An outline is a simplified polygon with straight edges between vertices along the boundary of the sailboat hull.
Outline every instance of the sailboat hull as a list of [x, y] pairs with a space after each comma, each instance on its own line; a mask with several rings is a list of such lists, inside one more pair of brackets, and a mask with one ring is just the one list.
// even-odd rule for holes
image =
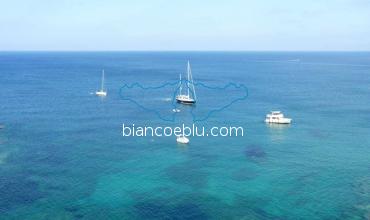
[[192, 105], [190, 104], [194, 104], [197, 102], [193, 101], [195, 100], [191, 101], [177, 100], [178, 103], [187, 104]]
[[176, 101], [179, 103], [186, 104], [195, 104], [196, 102], [196, 101], [188, 96], [184, 95], [180, 95], [176, 97]]
[[96, 95], [97, 96], [105, 97], [107, 94], [107, 92], [106, 91], [98, 91], [95, 93]]

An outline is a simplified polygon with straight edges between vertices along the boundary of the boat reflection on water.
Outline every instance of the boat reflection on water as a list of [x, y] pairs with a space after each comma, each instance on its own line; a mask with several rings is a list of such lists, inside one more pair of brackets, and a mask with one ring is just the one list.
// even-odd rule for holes
[[279, 130], [285, 129], [291, 127], [291, 124], [280, 124], [270, 123], [266, 123], [266, 125], [268, 128], [275, 129], [281, 129]]
[[276, 142], [280, 142], [284, 140], [285, 140], [286, 136], [286, 130], [292, 126], [289, 124], [280, 124], [270, 123], [266, 123], [266, 127], [270, 129], [269, 130], [271, 141]]

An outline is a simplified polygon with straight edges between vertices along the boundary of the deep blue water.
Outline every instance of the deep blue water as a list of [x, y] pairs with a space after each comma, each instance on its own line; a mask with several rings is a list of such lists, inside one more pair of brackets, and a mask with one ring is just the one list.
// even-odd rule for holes
[[[0, 52], [0, 123], [5, 126], [0, 132], [0, 219], [249, 219], [367, 219], [370, 214], [370, 53], [261, 52], [17, 52]], [[144, 85], [153, 86], [177, 80], [179, 72], [184, 72], [188, 58], [191, 62], [194, 80], [212, 86], [222, 86], [229, 82], [244, 84], [248, 89], [248, 98], [212, 115], [203, 125], [235, 125], [244, 127], [244, 137], [194, 137], [188, 146], [178, 145], [173, 137], [140, 138], [122, 137], [122, 123], [134, 123], [138, 125], [160, 125], [165, 123], [154, 115], [121, 98], [119, 91], [124, 84], [138, 82]], [[268, 126], [263, 122], [265, 114], [278, 108], [295, 120], [291, 126]], [[199, 102], [195, 108], [216, 104], [225, 99], [222, 95], [202, 94], [199, 90]], [[103, 99], [91, 95], [99, 86], [102, 68], [106, 73], [107, 98]], [[165, 104], [170, 95], [163, 93], [153, 95], [158, 103]], [[150, 96], [139, 92], [134, 94], [134, 98], [140, 99]], [[182, 121], [191, 122], [188, 115], [183, 115]]]

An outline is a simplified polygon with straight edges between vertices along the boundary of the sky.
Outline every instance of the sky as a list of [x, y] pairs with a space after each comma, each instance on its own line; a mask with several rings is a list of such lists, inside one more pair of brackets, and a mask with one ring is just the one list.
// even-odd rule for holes
[[0, 0], [0, 51], [27, 50], [34, 50], [93, 51], [97, 50], [110, 51], [130, 51], [134, 50], [145, 51], [180, 51], [184, 50], [197, 51], [327, 51], [370, 51], [370, 0], [185, 0], [47, 0]]

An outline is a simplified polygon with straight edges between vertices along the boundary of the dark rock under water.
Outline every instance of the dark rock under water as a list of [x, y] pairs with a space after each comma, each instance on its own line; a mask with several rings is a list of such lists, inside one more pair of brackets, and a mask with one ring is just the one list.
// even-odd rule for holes
[[262, 158], [266, 157], [266, 153], [260, 146], [256, 145], [251, 145], [247, 147], [245, 151], [245, 155], [249, 158]]
[[39, 184], [32, 180], [30, 180], [24, 176], [10, 176], [12, 175], [6, 176], [5, 175], [0, 178], [0, 213], [3, 212], [8, 211], [13, 208], [17, 207], [21, 205], [30, 204], [39, 199], [45, 196], [39, 189]]

